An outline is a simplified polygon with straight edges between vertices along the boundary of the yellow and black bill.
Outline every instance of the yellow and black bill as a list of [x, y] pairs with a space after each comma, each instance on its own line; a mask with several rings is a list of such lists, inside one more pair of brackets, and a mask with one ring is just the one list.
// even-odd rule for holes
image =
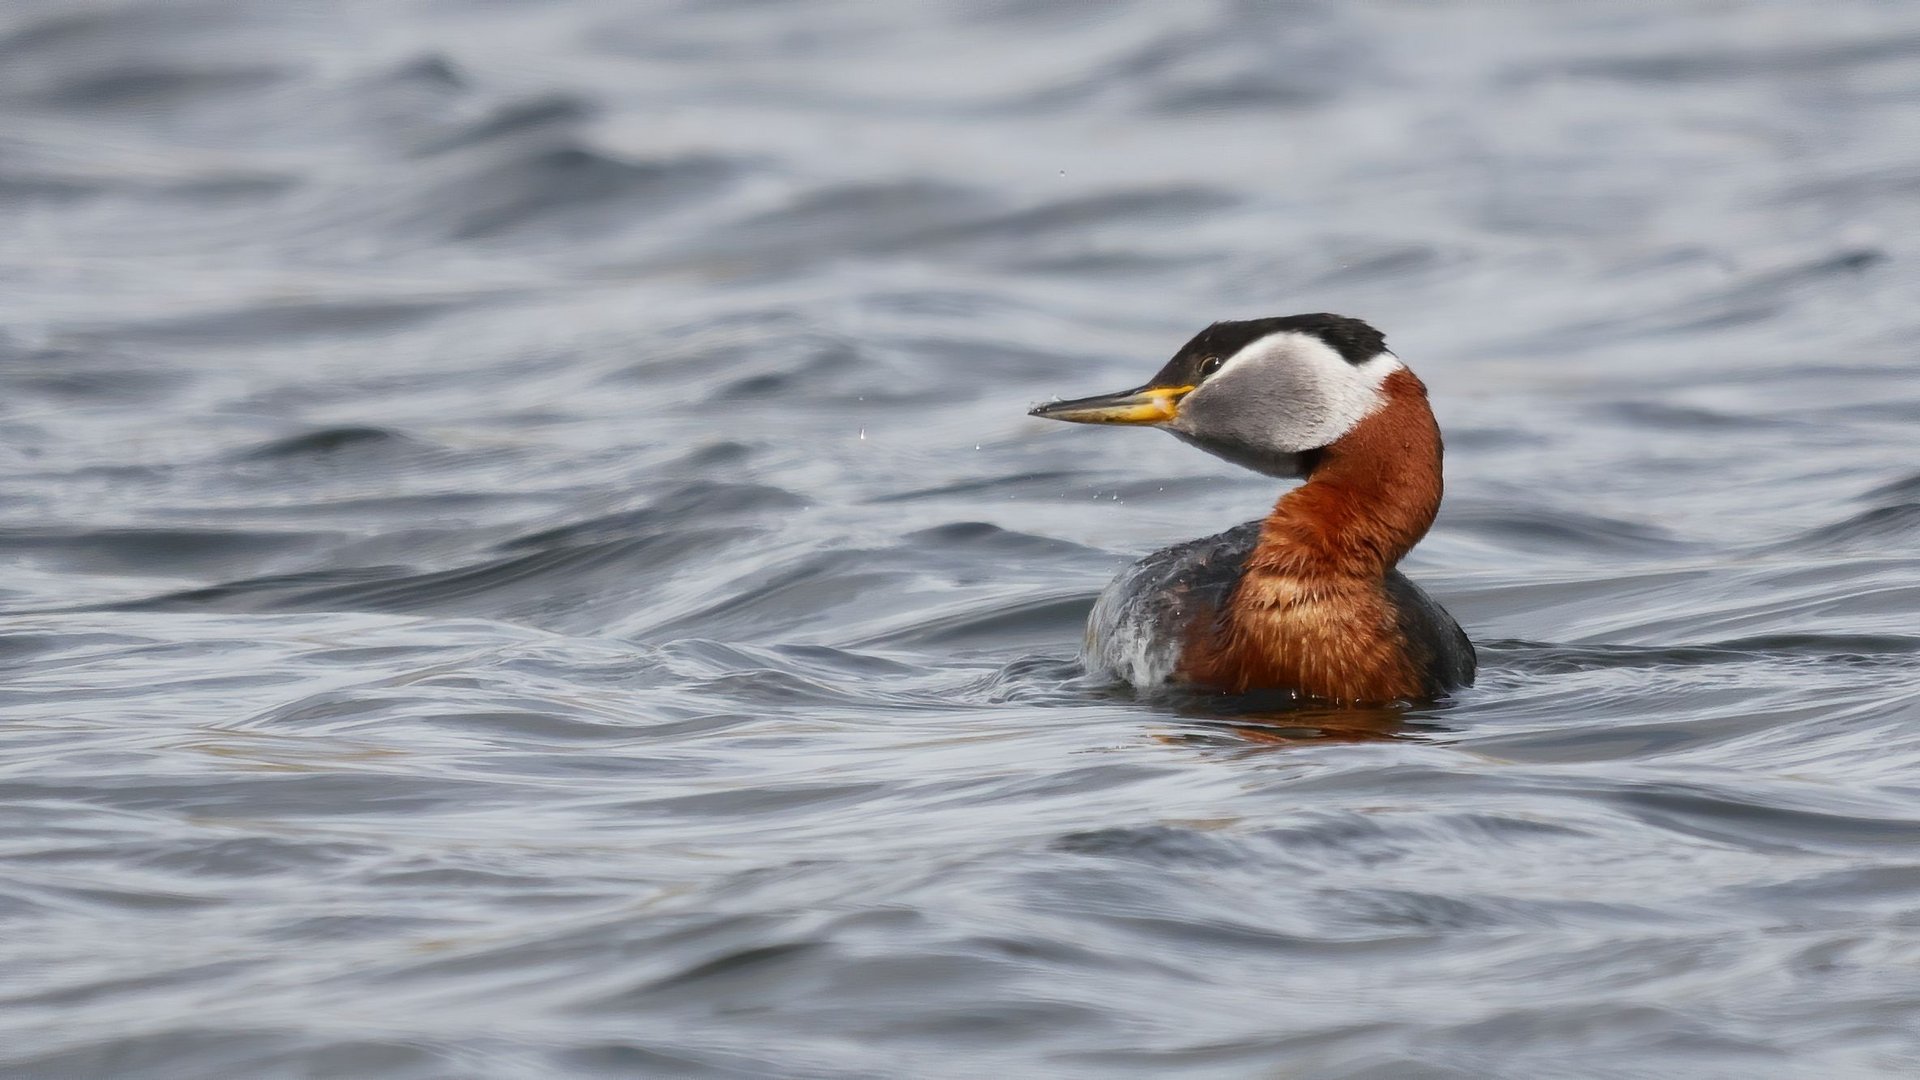
[[1162, 387], [1151, 386], [1117, 393], [1042, 404], [1030, 410], [1030, 415], [1075, 423], [1150, 425], [1168, 422], [1178, 414], [1178, 402], [1193, 390], [1193, 386]]

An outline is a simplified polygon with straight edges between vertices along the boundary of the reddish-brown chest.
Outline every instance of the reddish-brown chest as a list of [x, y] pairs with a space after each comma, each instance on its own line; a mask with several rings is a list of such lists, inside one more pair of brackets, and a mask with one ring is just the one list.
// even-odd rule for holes
[[1379, 702], [1420, 697], [1423, 682], [1397, 626], [1395, 613], [1382, 588], [1364, 581], [1299, 578], [1252, 572], [1239, 583], [1228, 608], [1189, 627], [1175, 677], [1189, 684], [1236, 693], [1262, 689], [1289, 689], [1309, 697], [1342, 702]]

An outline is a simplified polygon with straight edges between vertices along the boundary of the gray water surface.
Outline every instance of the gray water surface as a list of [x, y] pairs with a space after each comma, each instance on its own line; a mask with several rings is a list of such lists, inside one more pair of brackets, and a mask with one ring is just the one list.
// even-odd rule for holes
[[[8, 0], [0, 16], [0, 1064], [7, 1077], [1859, 1077], [1920, 1075], [1920, 13], [1899, 2], [1233, 3]], [[1326, 309], [1368, 317], [1428, 384], [1448, 440], [1446, 509], [1406, 567], [1481, 644], [1480, 684], [1435, 707], [1256, 718], [1143, 701], [1081, 677], [1073, 658], [1093, 595], [1132, 556], [1263, 514], [1277, 488], [1151, 432], [1071, 428], [1025, 417], [1032, 402], [1135, 385], [1208, 320]]]

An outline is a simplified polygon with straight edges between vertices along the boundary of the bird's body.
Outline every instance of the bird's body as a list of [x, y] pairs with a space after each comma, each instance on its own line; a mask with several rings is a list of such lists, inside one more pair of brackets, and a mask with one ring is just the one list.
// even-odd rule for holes
[[1384, 339], [1365, 323], [1328, 314], [1215, 324], [1191, 341], [1146, 388], [1040, 407], [1035, 414], [1080, 422], [1156, 425], [1223, 458], [1273, 475], [1305, 477], [1306, 482], [1283, 495], [1266, 519], [1151, 554], [1121, 574], [1101, 595], [1089, 620], [1086, 657], [1089, 665], [1143, 688], [1171, 684], [1224, 692], [1283, 691], [1314, 699], [1359, 703], [1429, 700], [1473, 681], [1473, 648], [1452, 617], [1394, 567], [1429, 528], [1441, 499], [1441, 439], [1420, 381], [1384, 347]]
[[1329, 700], [1427, 700], [1472, 682], [1476, 663], [1470, 641], [1446, 611], [1397, 569], [1386, 572], [1375, 589], [1364, 584], [1325, 593], [1316, 604], [1297, 606], [1291, 616], [1276, 620], [1276, 629], [1297, 647], [1275, 649], [1275, 667], [1286, 652], [1296, 653], [1294, 673], [1271, 681], [1258, 679], [1259, 664], [1209, 662], [1209, 657], [1229, 655], [1220, 645], [1218, 627], [1258, 543], [1264, 522], [1250, 521], [1227, 532], [1159, 549], [1123, 571], [1099, 596], [1088, 622], [1085, 655], [1088, 666], [1140, 687], [1187, 683], [1235, 692], [1270, 689], [1290, 690]]

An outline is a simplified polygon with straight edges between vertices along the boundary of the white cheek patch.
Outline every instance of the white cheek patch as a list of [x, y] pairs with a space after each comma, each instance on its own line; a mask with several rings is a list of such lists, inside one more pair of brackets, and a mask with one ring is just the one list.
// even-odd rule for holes
[[1327, 373], [1321, 383], [1327, 415], [1325, 428], [1314, 434], [1323, 440], [1316, 445], [1324, 445], [1339, 438], [1386, 403], [1382, 385], [1387, 376], [1404, 366], [1392, 353], [1383, 352], [1359, 364], [1350, 363], [1329, 348], [1321, 347], [1338, 365], [1337, 373]]
[[[1314, 335], [1283, 331], [1263, 338], [1238, 351], [1191, 396], [1234, 396], [1234, 426], [1274, 450], [1297, 453], [1322, 447], [1334, 442], [1386, 403], [1380, 388], [1387, 376], [1404, 367], [1394, 354], [1383, 352], [1359, 364], [1351, 363]], [[1258, 402], [1257, 421], [1245, 405]], [[1245, 430], [1251, 422], [1259, 424], [1259, 432]]]

